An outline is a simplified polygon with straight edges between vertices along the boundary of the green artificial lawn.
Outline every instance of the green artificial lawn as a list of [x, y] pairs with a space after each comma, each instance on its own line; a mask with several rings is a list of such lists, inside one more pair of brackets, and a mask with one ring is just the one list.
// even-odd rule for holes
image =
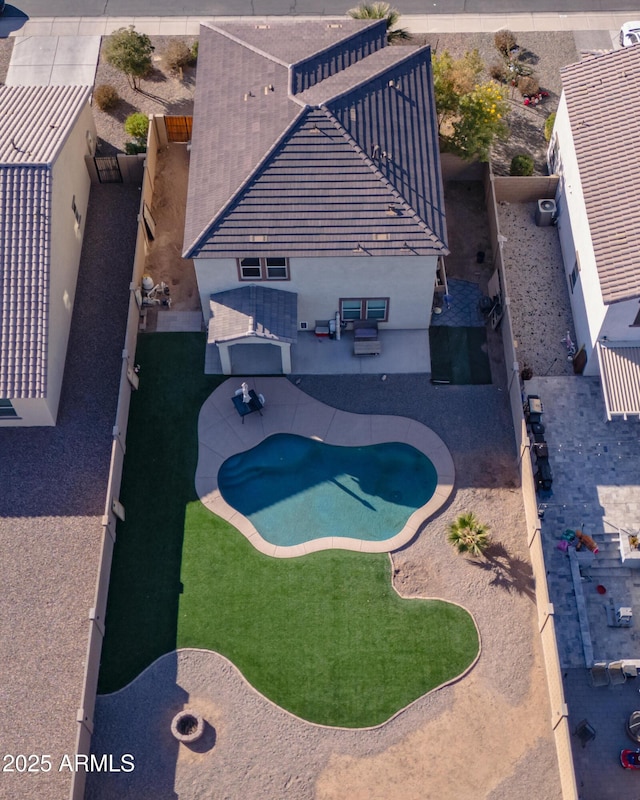
[[492, 379], [487, 349], [486, 329], [482, 327], [431, 326], [429, 330], [431, 359], [431, 373], [433, 381], [455, 384], [490, 384]]
[[126, 685], [157, 657], [178, 647], [207, 648], [224, 654], [238, 667], [250, 683], [277, 704], [306, 719], [323, 724], [356, 727], [376, 725], [424, 693], [461, 673], [478, 653], [478, 635], [471, 616], [461, 608], [441, 601], [401, 600], [391, 586], [390, 560], [386, 554], [361, 554], [345, 551], [325, 551], [297, 559], [273, 559], [258, 553], [238, 531], [206, 509], [195, 496], [194, 477], [197, 458], [197, 416], [202, 403], [222, 379], [203, 375], [204, 337], [199, 334], [158, 334], [141, 336], [136, 358], [142, 366], [140, 388], [132, 397], [123, 486], [120, 495], [126, 509], [126, 523], [119, 523], [110, 585], [99, 692], [112, 692]]

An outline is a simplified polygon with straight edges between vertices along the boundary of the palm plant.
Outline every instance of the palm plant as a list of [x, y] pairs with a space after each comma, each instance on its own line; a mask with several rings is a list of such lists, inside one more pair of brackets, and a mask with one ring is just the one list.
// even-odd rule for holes
[[489, 526], [480, 522], [473, 512], [469, 512], [460, 515], [456, 520], [449, 525], [447, 538], [448, 542], [454, 546], [459, 553], [468, 553], [474, 556], [480, 556], [490, 543]]
[[386, 2], [377, 1], [375, 2], [363, 2], [358, 6], [351, 9], [346, 13], [354, 19], [385, 19], [387, 28], [387, 40], [389, 44], [400, 40], [405, 40], [410, 38], [408, 30], [404, 28], [395, 28], [401, 15], [399, 11]]

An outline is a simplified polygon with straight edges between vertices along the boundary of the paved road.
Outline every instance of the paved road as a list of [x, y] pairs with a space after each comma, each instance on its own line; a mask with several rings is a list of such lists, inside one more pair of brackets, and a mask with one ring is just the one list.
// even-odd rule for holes
[[[343, 14], [349, 7], [357, 4], [357, 0], [19, 0], [14, 5], [7, 5], [6, 15], [26, 15], [30, 17], [88, 17], [107, 16], [111, 17], [158, 16], [218, 16]], [[630, 11], [632, 17], [640, 17], [637, 0], [398, 0], [396, 4], [404, 14], [523, 13], [605, 12], [609, 13]]]

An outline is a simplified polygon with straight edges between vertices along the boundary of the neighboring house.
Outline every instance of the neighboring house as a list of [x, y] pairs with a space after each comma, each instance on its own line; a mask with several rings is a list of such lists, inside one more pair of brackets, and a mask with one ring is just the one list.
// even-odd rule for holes
[[84, 156], [94, 150], [96, 131], [89, 102], [90, 88], [81, 86], [2, 86], [0, 90], [0, 268], [0, 426], [55, 425], [62, 384], [90, 184]]
[[96, 131], [89, 102], [90, 88], [78, 86], [0, 87], [0, 427], [17, 426], [55, 425], [62, 384], [90, 185], [90, 180], [84, 157], [95, 149]]
[[563, 90], [548, 154], [550, 172], [559, 174], [557, 224], [570, 294], [578, 347], [584, 346], [586, 358], [585, 375], [601, 375], [608, 417], [640, 415], [640, 126], [634, 100], [640, 94], [640, 47], [631, 47], [590, 58], [562, 69]]
[[233, 345], [252, 343], [281, 347], [283, 373], [291, 370], [289, 350], [301, 330], [313, 330], [316, 320], [376, 320], [381, 328], [428, 329], [439, 257], [447, 254], [444, 204], [429, 48], [387, 47], [385, 21], [335, 20], [236, 23], [201, 27], [183, 256], [193, 258], [211, 346], [218, 345], [224, 373], [233, 372]]

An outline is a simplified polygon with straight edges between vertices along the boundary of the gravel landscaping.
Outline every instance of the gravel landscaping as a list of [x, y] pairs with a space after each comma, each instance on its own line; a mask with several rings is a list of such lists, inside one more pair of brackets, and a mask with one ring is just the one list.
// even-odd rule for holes
[[124, 129], [124, 122], [129, 115], [135, 112], [149, 114], [192, 115], [196, 68], [191, 66], [184, 67], [182, 77], [168, 69], [164, 62], [163, 55], [172, 40], [183, 40], [190, 48], [198, 37], [180, 36], [151, 36], [151, 41], [155, 49], [153, 55], [153, 69], [150, 75], [142, 81], [139, 92], [132, 89], [123, 73], [108, 64], [104, 57], [105, 37], [102, 41], [100, 56], [96, 72], [95, 86], [106, 84], [114, 87], [121, 99], [112, 112], [103, 112], [94, 103], [94, 115], [97, 126], [99, 155], [111, 155], [124, 151], [126, 142], [130, 140]]

